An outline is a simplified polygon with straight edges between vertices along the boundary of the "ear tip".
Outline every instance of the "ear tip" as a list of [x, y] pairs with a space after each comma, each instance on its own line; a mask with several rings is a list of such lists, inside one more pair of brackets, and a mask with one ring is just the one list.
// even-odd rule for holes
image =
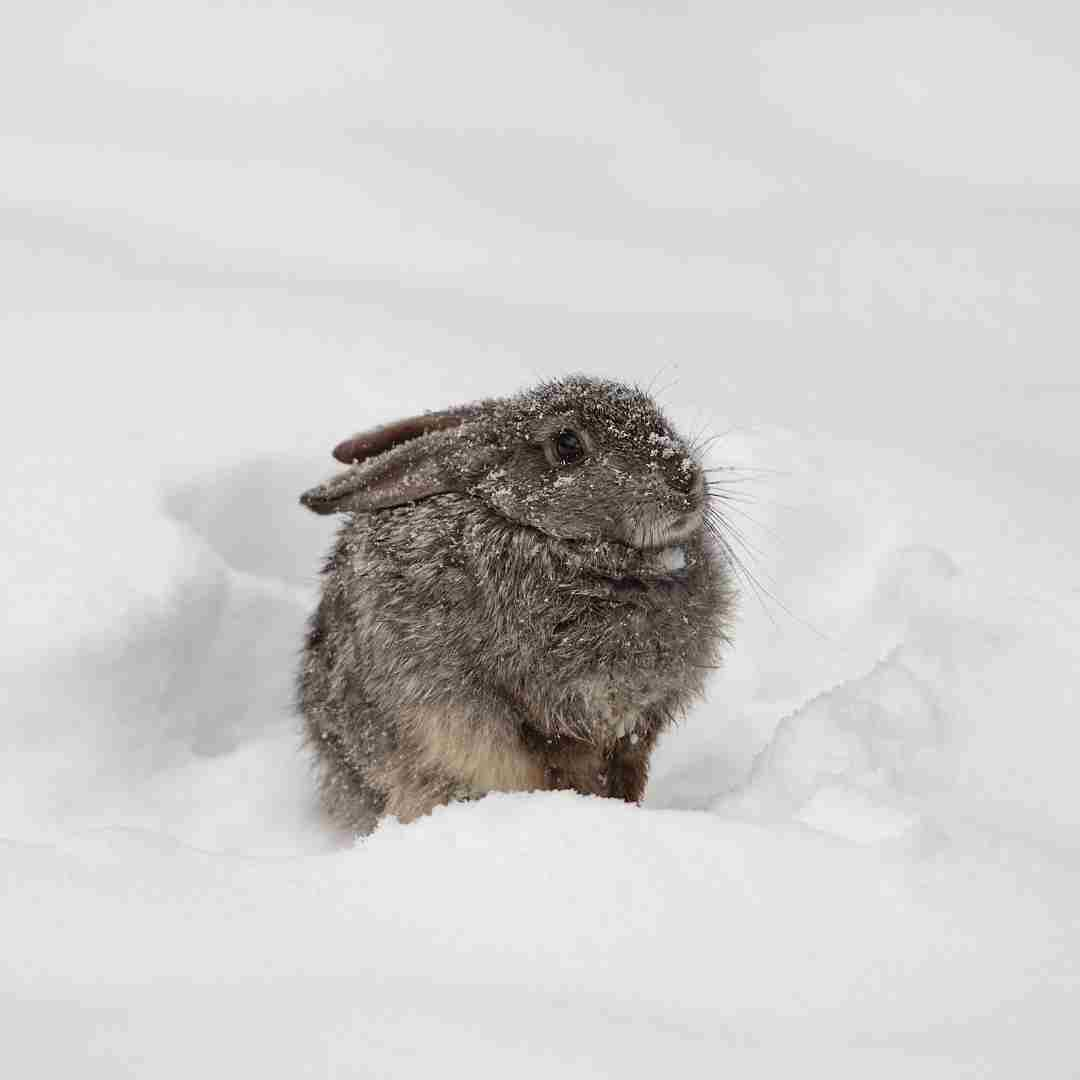
[[333, 511], [333, 500], [328, 499], [318, 488], [307, 491], [300, 495], [299, 502], [306, 508], [320, 515], [325, 515]]
[[356, 442], [356, 438], [351, 438], [340, 443], [332, 450], [332, 456], [338, 461], [346, 465], [350, 465], [354, 463], [358, 460], [355, 449]]
[[346, 465], [358, 464], [396, 448], [419, 437], [458, 427], [475, 414], [477, 406], [463, 406], [458, 409], [424, 414], [407, 418], [366, 431], [357, 433], [338, 443], [332, 450], [334, 459]]

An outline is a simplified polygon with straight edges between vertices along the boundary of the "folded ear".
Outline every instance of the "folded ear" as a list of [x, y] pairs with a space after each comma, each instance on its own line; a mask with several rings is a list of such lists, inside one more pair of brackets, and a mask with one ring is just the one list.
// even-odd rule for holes
[[463, 490], [472, 457], [467, 431], [460, 426], [478, 410], [470, 405], [462, 409], [410, 418], [356, 435], [335, 447], [334, 456], [353, 467], [301, 495], [300, 503], [317, 513], [368, 512], [404, 504], [442, 493]]
[[405, 419], [354, 435], [338, 444], [333, 451], [333, 456], [339, 461], [347, 465], [358, 463], [391, 449], [395, 446], [431, 432], [456, 427], [476, 411], [476, 406], [467, 406], [457, 409], [431, 413]]

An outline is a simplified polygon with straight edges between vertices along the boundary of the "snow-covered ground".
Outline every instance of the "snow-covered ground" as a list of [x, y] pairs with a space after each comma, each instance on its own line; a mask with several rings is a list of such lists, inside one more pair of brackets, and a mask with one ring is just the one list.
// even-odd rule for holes
[[[0, 822], [0, 1036], [10, 1076], [264, 1075], [1076, 1077], [1080, 996], [1080, 383], [1075, 323], [1080, 207], [1080, 21], [1068, 6], [952, 5], [950, 14], [874, 14], [862, 3], [720, 5], [394, 4], [362, 17], [359, 4], [118, 1], [108, 4], [47, 3], [4, 12], [0, 44], [1, 605]], [[354, 429], [579, 370], [649, 383], [684, 429], [718, 433], [713, 462], [744, 467], [746, 553], [768, 596], [745, 586], [736, 642], [705, 701], [661, 746], [644, 809], [561, 793], [492, 797], [350, 844], [320, 826], [289, 700], [296, 653], [334, 523], [303, 512], [295, 497], [332, 471], [329, 447]]]

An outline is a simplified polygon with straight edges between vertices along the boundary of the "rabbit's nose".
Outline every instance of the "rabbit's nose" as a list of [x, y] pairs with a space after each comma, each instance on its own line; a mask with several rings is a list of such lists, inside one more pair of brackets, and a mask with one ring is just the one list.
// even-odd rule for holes
[[683, 494], [700, 493], [703, 485], [703, 475], [701, 470], [689, 457], [677, 458], [665, 471], [666, 473], [665, 479], [670, 487]]

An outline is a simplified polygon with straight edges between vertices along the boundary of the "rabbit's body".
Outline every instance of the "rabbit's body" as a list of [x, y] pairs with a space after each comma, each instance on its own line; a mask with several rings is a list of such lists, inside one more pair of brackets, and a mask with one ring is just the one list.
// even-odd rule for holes
[[[343, 528], [327, 565], [322, 599], [311, 624], [301, 680], [301, 708], [322, 768], [324, 803], [337, 822], [365, 832], [385, 813], [408, 821], [447, 801], [501, 791], [562, 788], [638, 801], [643, 794], [650, 754], [658, 734], [697, 693], [721, 641], [733, 598], [724, 566], [709, 546], [695, 504], [703, 499], [699, 471], [687, 480], [676, 473], [670, 515], [649, 522], [655, 544], [630, 544], [590, 525], [577, 537], [568, 521], [599, 512], [612, 531], [631, 534], [641, 522], [611, 508], [642, 503], [636, 480], [623, 484], [606, 510], [594, 486], [608, 480], [612, 460], [565, 505], [559, 493], [585, 478], [524, 450], [525, 462], [511, 460], [520, 434], [506, 413], [523, 398], [477, 406], [488, 426], [455, 421], [452, 430], [425, 433], [374, 458], [375, 463], [414, 447], [408, 464], [392, 472], [396, 484], [404, 474], [414, 500], [357, 512]], [[426, 467], [415, 446], [426, 441], [436, 456], [465, 449], [468, 460], [487, 459], [493, 446], [502, 462], [460, 482], [461, 490], [441, 489], [416, 498], [415, 476]], [[584, 389], [630, 391], [618, 385], [576, 380], [555, 385], [572, 399]], [[559, 425], [598, 426], [596, 419], [562, 407], [553, 411]], [[641, 467], [654, 487], [666, 461], [646, 457]], [[551, 407], [527, 418], [532, 448]], [[371, 491], [371, 464], [355, 466], [362, 492]], [[314, 498], [344, 499], [330, 481]], [[589, 454], [601, 458], [601, 438], [592, 435]]]

